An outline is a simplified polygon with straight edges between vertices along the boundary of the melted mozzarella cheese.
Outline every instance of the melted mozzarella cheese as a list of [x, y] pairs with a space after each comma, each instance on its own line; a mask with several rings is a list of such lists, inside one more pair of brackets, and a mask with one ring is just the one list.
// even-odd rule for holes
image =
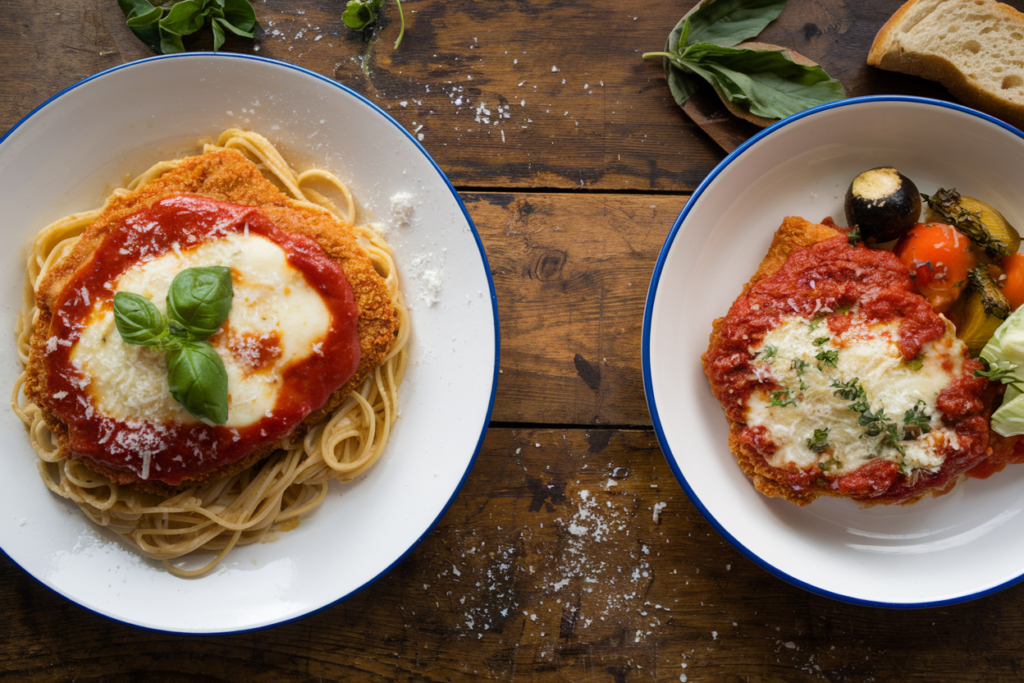
[[[897, 322], [869, 324], [851, 311], [852, 326], [837, 338], [823, 321], [813, 330], [809, 320], [791, 316], [766, 335], [763, 343], [750, 351], [762, 359], [754, 364], [761, 382], [773, 381], [785, 388], [755, 390], [747, 402], [747, 425], [766, 427], [778, 449], [767, 461], [774, 467], [786, 468], [792, 464], [803, 470], [818, 464], [832, 475], [845, 474], [879, 458], [898, 463], [905, 473], [918, 469], [936, 470], [943, 463], [942, 447], [957, 447], [955, 431], [945, 428], [936, 407], [936, 398], [962, 370], [965, 346], [955, 337], [952, 325], [948, 323], [945, 336], [924, 345], [918, 362], [904, 362], [897, 345]], [[896, 425], [904, 453], [884, 443], [882, 435], [869, 436], [860, 421], [861, 414], [850, 407], [854, 400], [841, 398], [834, 383], [848, 383], [857, 378], [873, 415], [882, 410], [890, 422]], [[902, 440], [906, 411], [923, 413], [931, 430], [912, 440]], [[828, 428], [827, 447], [821, 454], [809, 448], [816, 431]], [[828, 360], [829, 353], [834, 351], [835, 368]]]
[[[229, 401], [228, 427], [247, 427], [272, 412], [282, 385], [283, 370], [316, 352], [331, 327], [331, 315], [321, 296], [309, 285], [302, 273], [287, 262], [286, 253], [275, 243], [257, 234], [235, 234], [185, 250], [179, 248], [130, 269], [117, 282], [114, 290], [135, 293], [150, 299], [162, 313], [166, 313], [166, 297], [174, 276], [186, 268], [221, 265], [232, 269], [234, 298], [227, 323], [232, 335], [253, 338], [275, 337], [281, 350], [271, 363], [254, 370], [251, 364], [227, 347], [227, 335], [219, 333], [210, 339], [227, 369]], [[95, 309], [71, 353], [71, 362], [91, 379], [87, 387], [99, 412], [106, 417], [126, 421], [144, 419], [151, 422], [187, 424], [197, 422], [169, 393], [165, 352], [124, 343], [116, 329], [112, 310]]]

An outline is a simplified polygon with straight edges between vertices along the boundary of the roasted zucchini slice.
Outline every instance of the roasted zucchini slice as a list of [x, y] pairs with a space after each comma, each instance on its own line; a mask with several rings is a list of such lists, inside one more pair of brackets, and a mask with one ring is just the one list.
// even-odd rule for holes
[[958, 335], [968, 347], [972, 356], [977, 356], [994, 334], [996, 330], [1011, 313], [1010, 304], [989, 273], [985, 266], [979, 266], [969, 271], [969, 289], [964, 309], [962, 325], [958, 331]]
[[1016, 253], [1021, 243], [1021, 237], [1000, 212], [986, 203], [970, 197], [962, 196], [954, 189], [939, 189], [933, 196], [921, 195], [936, 217], [954, 226], [982, 247], [993, 257], [998, 257]]

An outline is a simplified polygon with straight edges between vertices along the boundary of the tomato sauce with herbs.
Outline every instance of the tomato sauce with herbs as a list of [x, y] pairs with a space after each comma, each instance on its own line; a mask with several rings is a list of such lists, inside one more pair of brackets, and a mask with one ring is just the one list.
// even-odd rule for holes
[[[68, 426], [70, 448], [75, 456], [142, 479], [175, 486], [186, 480], [200, 480], [243, 459], [261, 447], [286, 437], [304, 418], [317, 409], [354, 374], [359, 364], [358, 311], [352, 289], [342, 268], [310, 237], [280, 230], [260, 209], [182, 194], [162, 200], [130, 216], [109, 231], [90, 259], [65, 286], [53, 314], [49, 333], [58, 340], [47, 353], [48, 408]], [[71, 353], [93, 311], [112, 308], [116, 281], [132, 267], [180, 247], [186, 249], [236, 233], [255, 234], [272, 241], [285, 252], [288, 263], [302, 274], [309, 285], [320, 295], [331, 316], [330, 328], [317, 351], [285, 367], [281, 381], [282, 386], [273, 409], [250, 426], [235, 428], [202, 423], [185, 424], [116, 420], [101, 415], [87, 389], [90, 378], [71, 362]], [[228, 338], [231, 352], [247, 353], [255, 368], [280, 354], [279, 339]]]
[[[768, 333], [793, 315], [821, 322], [823, 331], [839, 337], [851, 323], [847, 312], [856, 305], [869, 323], [897, 322], [897, 347], [906, 361], [916, 358], [925, 344], [946, 334], [946, 322], [915, 289], [906, 266], [891, 252], [851, 246], [844, 235], [793, 252], [777, 272], [755, 284], [736, 300], [720, 327], [705, 357], [705, 368], [715, 394], [731, 422], [744, 425], [750, 394], [767, 386], [755, 370], [753, 349], [760, 347]], [[988, 415], [993, 395], [988, 381], [972, 374], [981, 364], [966, 358], [962, 374], [941, 391], [936, 404], [946, 425], [955, 431], [959, 448], [943, 447], [944, 462], [938, 471], [916, 470], [909, 477], [899, 472], [898, 464], [884, 459], [874, 460], [852, 472], [832, 477], [815, 465], [803, 471], [792, 464], [789, 469], [774, 468], [764, 461], [777, 450], [769, 432], [762, 427], [742, 427], [737, 440], [762, 461], [743, 466], [765, 474], [797, 491], [826, 487], [837, 493], [864, 500], [906, 501], [915, 499], [927, 490], [942, 489], [986, 457], [988, 449]], [[749, 460], [749, 454], [737, 456]]]

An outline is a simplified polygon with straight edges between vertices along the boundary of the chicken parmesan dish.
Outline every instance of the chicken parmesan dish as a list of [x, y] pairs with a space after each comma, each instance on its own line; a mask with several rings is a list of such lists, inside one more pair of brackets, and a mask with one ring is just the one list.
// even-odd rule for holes
[[[156, 165], [124, 190], [116, 191], [99, 210], [62, 219], [39, 234], [30, 254], [26, 300], [19, 337], [26, 367], [14, 407], [27, 425], [48, 488], [78, 504], [93, 520], [111, 528], [178, 574], [207, 572], [234, 544], [251, 542], [316, 506], [326, 495], [327, 481], [352, 479], [379, 458], [397, 411], [397, 390], [404, 373], [408, 324], [390, 250], [376, 229], [356, 222], [356, 206], [344, 183], [323, 170], [294, 173], [270, 142], [255, 134], [231, 129], [201, 154]], [[168, 561], [199, 549], [217, 551], [217, 559], [198, 570], [180, 570]]]
[[[1024, 418], [1016, 431], [1012, 425], [1016, 412], [1001, 418], [1023, 386], [1010, 353], [995, 347], [1024, 340], [1024, 315], [1011, 314], [1021, 268], [1014, 252], [1021, 241], [1011, 226], [997, 226], [964, 198], [955, 195], [963, 214], [942, 213], [943, 190], [925, 199], [932, 210], [920, 224], [921, 200], [914, 185], [891, 168], [885, 177], [856, 180], [850, 190], [876, 194], [848, 229], [789, 216], [779, 228], [762, 263], [724, 317], [715, 320], [707, 352], [702, 357], [704, 370], [729, 422], [728, 444], [741, 469], [760, 492], [804, 506], [822, 495], [852, 498], [862, 503], [912, 503], [927, 494], [945, 494], [963, 477], [987, 477], [1012, 462], [1024, 461]], [[888, 190], [897, 190], [916, 206], [884, 207], [901, 225], [874, 210]], [[965, 214], [984, 230], [976, 234], [959, 222]], [[876, 237], [899, 240], [890, 249], [873, 247]]]
[[846, 236], [829, 226], [789, 217], [778, 231], [764, 263], [724, 319], [717, 320], [703, 366], [730, 422], [730, 448], [760, 491], [805, 505], [821, 494], [850, 496], [861, 500], [905, 502], [952, 481], [987, 455], [988, 412], [994, 395], [987, 380], [971, 374], [982, 365], [969, 357], [965, 343], [955, 337], [953, 325], [939, 314], [914, 289], [906, 268], [892, 253], [851, 246]]

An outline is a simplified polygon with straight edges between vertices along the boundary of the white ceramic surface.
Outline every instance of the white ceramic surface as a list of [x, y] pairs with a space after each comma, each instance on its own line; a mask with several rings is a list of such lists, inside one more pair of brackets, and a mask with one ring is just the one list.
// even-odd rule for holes
[[777, 576], [820, 594], [853, 602], [891, 606], [923, 606], [964, 601], [1018, 582], [1024, 572], [1024, 465], [1011, 466], [988, 480], [969, 480], [944, 497], [925, 499], [913, 505], [864, 508], [849, 500], [823, 499], [803, 508], [759, 494], [739, 469], [727, 446], [727, 423], [701, 369], [700, 356], [706, 349], [713, 319], [724, 315], [765, 254], [775, 230], [787, 214], [818, 221], [830, 215], [844, 226], [843, 194], [860, 171], [883, 165], [895, 165], [927, 194], [948, 186], [997, 206], [1012, 224], [1024, 227], [1024, 199], [1019, 186], [1024, 174], [1024, 134], [974, 111], [946, 103], [911, 98], [881, 97], [845, 101], [813, 110], [776, 125], [728, 157], [702, 184], [680, 216], [663, 249], [649, 291], [644, 325], [643, 362], [648, 402], [665, 455], [696, 506], [739, 550]]
[[[124, 176], [142, 171], [152, 163], [196, 148], [196, 141], [235, 126], [262, 132], [299, 166], [315, 165], [330, 169], [347, 182], [372, 218], [392, 224], [389, 233], [412, 314], [411, 362], [401, 393], [400, 415], [384, 455], [368, 473], [350, 484], [333, 486], [325, 503], [292, 531], [276, 534], [273, 541], [235, 549], [215, 571], [194, 581], [176, 578], [89, 522], [76, 507], [49, 493], [39, 478], [23, 425], [9, 409], [0, 418], [6, 486], [0, 501], [0, 549], [42, 583], [83, 606], [115, 619], [151, 629], [198, 633], [234, 632], [284, 622], [343, 599], [381, 576], [417, 544], [443, 514], [470, 469], [489, 420], [497, 374], [497, 311], [492, 281], [479, 238], [452, 186], [414, 138], [374, 105], [335, 82], [287, 64], [236, 55], [188, 54], [136, 62], [95, 76], [50, 99], [0, 140], [0, 232], [6, 245], [2, 272], [3, 312], [0, 346], [0, 386], [12, 387], [19, 372], [13, 332], [21, 298], [26, 248], [36, 230], [62, 215], [96, 206]], [[390, 197], [399, 192], [410, 192], [416, 204], [410, 225], [394, 225]], [[424, 279], [415, 275], [425, 269], [441, 270], [442, 283], [437, 303], [428, 306]]]

